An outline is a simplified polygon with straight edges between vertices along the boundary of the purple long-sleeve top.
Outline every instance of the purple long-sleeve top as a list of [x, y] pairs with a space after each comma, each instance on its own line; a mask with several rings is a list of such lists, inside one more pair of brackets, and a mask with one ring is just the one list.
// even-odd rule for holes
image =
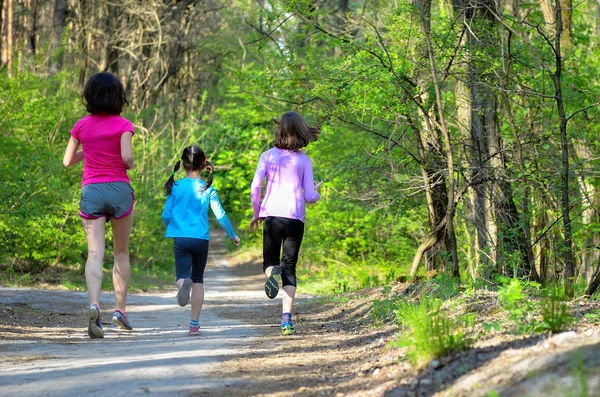
[[[314, 189], [314, 179], [311, 159], [300, 150], [286, 150], [275, 147], [262, 153], [259, 160], [251, 186], [251, 197], [255, 219], [273, 216], [295, 219], [305, 222], [306, 218], [305, 202], [312, 203], [316, 202], [320, 197], [319, 193]], [[266, 177], [266, 189], [261, 203], [261, 194], [263, 182]]]

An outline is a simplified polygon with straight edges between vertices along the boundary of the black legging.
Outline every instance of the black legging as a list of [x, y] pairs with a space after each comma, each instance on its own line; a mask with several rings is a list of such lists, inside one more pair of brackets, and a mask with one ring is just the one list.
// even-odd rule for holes
[[194, 283], [203, 283], [203, 278], [204, 272], [207, 262], [209, 244], [209, 240], [178, 237], [174, 239], [174, 251], [176, 270], [176, 280], [183, 278], [191, 278]]
[[[304, 224], [301, 220], [278, 217], [266, 217], [263, 226], [263, 272], [270, 266], [280, 265], [282, 269], [282, 278], [283, 286], [296, 286], [296, 265], [298, 260], [298, 256], [304, 232]], [[283, 257], [280, 257], [283, 246]]]

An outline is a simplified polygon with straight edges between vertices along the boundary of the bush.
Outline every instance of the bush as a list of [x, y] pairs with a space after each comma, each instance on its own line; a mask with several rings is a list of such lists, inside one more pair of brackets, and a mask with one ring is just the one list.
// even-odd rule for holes
[[471, 346], [474, 340], [473, 336], [475, 315], [471, 314], [457, 317], [453, 319], [441, 311], [441, 301], [423, 298], [419, 304], [405, 302], [400, 305], [397, 311], [397, 317], [407, 330], [406, 334], [401, 334], [396, 345], [408, 348], [407, 357], [417, 366], [434, 359], [464, 350]]

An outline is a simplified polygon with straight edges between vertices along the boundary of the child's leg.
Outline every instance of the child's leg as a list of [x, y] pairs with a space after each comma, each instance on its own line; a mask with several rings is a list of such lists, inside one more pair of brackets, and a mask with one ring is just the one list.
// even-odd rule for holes
[[113, 280], [116, 304], [116, 307], [124, 311], [126, 307], [126, 302], [130, 277], [130, 265], [129, 244], [133, 218], [133, 212], [128, 215], [119, 219], [111, 219], [113, 235], [114, 261], [113, 276]]
[[194, 320], [198, 320], [200, 315], [204, 300], [204, 290], [203, 283], [192, 283], [191, 310], [191, 318]]
[[292, 313], [294, 300], [295, 298], [296, 290], [296, 286], [286, 285], [283, 288], [282, 311], [282, 313]]
[[274, 217], [267, 217], [263, 223], [263, 271], [266, 277], [270, 277], [273, 267], [280, 264], [281, 245], [284, 237], [285, 228], [284, 223], [284, 218]]
[[181, 288], [183, 281], [187, 278], [191, 278], [192, 258], [192, 245], [193, 239], [185, 238], [174, 238], [174, 251], [176, 278], [176, 284], [178, 288]]
[[183, 307], [186, 306], [190, 299], [190, 290], [192, 286], [191, 275], [191, 271], [193, 260], [193, 248], [195, 239], [187, 238], [174, 238], [174, 252], [176, 271], [176, 284], [178, 288], [177, 301], [179, 305]]
[[283, 254], [281, 263], [283, 291], [282, 308], [282, 313], [291, 315], [296, 291], [296, 266], [298, 259], [299, 252], [304, 232], [304, 223], [298, 220], [286, 219], [286, 237], [283, 241]]
[[209, 244], [208, 240], [195, 239], [194, 244], [194, 248], [192, 258], [192, 268], [191, 277], [193, 284], [192, 283], [191, 310], [191, 320], [198, 321], [204, 300], [204, 296], [203, 277], [207, 261]]
[[90, 219], [82, 218], [82, 221], [88, 246], [88, 253], [85, 270], [85, 274], [89, 300], [90, 305], [94, 303], [99, 303], [100, 299], [100, 294], [102, 282], [102, 268], [105, 245], [105, 229], [106, 219], [102, 217], [97, 219]]

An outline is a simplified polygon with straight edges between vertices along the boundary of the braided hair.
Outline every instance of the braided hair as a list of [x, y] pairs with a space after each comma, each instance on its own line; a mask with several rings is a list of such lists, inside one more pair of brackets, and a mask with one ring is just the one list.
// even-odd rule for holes
[[182, 163], [183, 163], [183, 168], [187, 171], [203, 171], [205, 169], [209, 171], [209, 175], [206, 181], [206, 190], [212, 185], [213, 179], [213, 165], [207, 161], [204, 151], [198, 146], [193, 145], [185, 148], [181, 157], [176, 163], [172, 172], [164, 187], [164, 192], [166, 196], [170, 195], [172, 191], [172, 187], [175, 181], [174, 175], [179, 170]]

